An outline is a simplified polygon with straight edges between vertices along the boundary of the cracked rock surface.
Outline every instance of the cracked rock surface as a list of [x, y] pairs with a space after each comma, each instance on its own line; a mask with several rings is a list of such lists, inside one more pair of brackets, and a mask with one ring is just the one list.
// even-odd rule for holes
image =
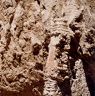
[[95, 1], [93, 0], [0, 0], [0, 96], [95, 96]]

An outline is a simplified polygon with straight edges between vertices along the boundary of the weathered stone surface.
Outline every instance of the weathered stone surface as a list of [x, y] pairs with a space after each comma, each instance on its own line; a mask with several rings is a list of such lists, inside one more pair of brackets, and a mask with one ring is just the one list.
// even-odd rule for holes
[[95, 40], [95, 0], [0, 0], [0, 96], [95, 96]]

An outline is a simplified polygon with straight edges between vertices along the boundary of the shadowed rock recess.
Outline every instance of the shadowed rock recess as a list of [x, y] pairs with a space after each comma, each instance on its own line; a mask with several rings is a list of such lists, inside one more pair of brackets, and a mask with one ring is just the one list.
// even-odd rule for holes
[[0, 0], [0, 96], [95, 96], [95, 0]]

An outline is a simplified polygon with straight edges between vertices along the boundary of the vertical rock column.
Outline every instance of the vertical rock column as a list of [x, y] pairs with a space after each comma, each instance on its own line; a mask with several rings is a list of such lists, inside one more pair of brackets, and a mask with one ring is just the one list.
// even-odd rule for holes
[[[44, 76], [45, 82], [43, 95], [46, 96], [60, 96], [62, 95], [58, 86], [58, 82], [56, 81], [60, 78], [58, 78], [59, 70], [60, 69], [58, 65], [59, 65], [59, 62], [57, 61], [58, 59], [57, 60], [56, 56], [58, 53], [57, 54], [57, 49], [56, 47], [60, 42], [62, 38], [62, 35], [67, 36], [68, 32], [68, 28], [66, 31], [66, 27], [65, 29], [66, 25], [64, 19], [65, 18], [56, 18], [53, 20], [52, 18], [51, 23], [52, 23], [51, 26], [52, 26], [51, 29], [51, 40], [49, 46], [49, 52], [45, 68], [44, 73], [45, 71], [45, 78]], [[70, 47], [67, 45], [64, 47], [67, 49]], [[65, 75], [62, 79], [62, 82], [65, 78]], [[69, 43], [70, 40], [65, 40]], [[61, 69], [63, 70], [62, 67]], [[67, 72], [67, 69], [66, 70]]]
[[59, 41], [59, 37], [53, 37], [55, 36], [51, 37], [51, 40], [49, 46], [49, 52], [46, 64], [45, 68], [44, 72], [45, 70], [45, 83], [44, 88], [45, 86], [43, 94], [45, 96], [61, 96], [59, 92], [59, 87], [58, 89], [57, 81], [52, 79], [51, 77], [54, 76], [52, 77], [56, 77], [58, 73], [58, 68], [57, 70], [58, 65], [55, 59], [56, 49], [56, 43], [57, 45]]

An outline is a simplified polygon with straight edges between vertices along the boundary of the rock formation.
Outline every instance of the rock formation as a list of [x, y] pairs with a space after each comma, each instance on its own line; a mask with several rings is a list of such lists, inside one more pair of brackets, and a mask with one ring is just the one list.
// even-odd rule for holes
[[95, 67], [95, 30], [95, 0], [1, 0], [0, 3], [0, 96], [95, 96]]

